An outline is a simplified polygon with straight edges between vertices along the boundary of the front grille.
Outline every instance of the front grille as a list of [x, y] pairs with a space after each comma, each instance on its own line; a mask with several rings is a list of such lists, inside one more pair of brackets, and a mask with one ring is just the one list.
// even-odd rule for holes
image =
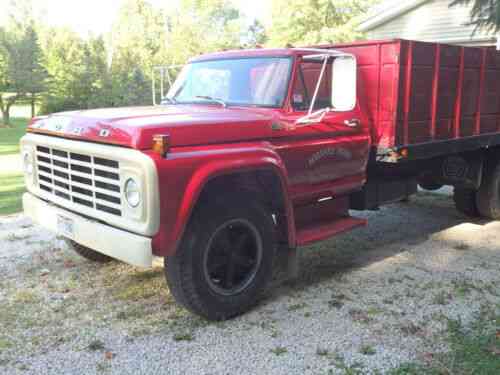
[[118, 161], [52, 148], [36, 146], [36, 158], [39, 188], [60, 198], [73, 202], [77, 206], [82, 206], [118, 216], [122, 216], [121, 205], [120, 166]]

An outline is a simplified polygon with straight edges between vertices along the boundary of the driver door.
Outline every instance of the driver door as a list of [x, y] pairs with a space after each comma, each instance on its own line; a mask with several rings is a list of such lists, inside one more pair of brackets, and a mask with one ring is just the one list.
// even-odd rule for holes
[[[370, 142], [368, 123], [357, 102], [352, 109], [345, 111], [328, 111], [321, 120], [311, 124], [297, 124], [297, 120], [307, 115], [320, 75], [322, 63], [300, 60], [297, 64], [293, 82], [291, 110], [283, 115], [281, 121], [288, 125], [274, 129], [272, 143], [287, 167], [292, 197], [296, 200], [311, 197], [333, 196], [360, 188], [366, 180], [366, 166], [369, 154]], [[313, 111], [332, 107], [332, 75], [342, 73], [332, 68], [333, 63], [329, 62], [320, 83]]]

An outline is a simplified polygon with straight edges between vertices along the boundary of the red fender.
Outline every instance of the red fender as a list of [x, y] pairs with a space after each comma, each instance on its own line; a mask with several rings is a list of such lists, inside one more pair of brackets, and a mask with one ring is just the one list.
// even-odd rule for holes
[[[266, 147], [267, 143], [257, 144], [243, 144], [235, 145], [231, 148], [217, 149], [215, 147], [205, 148], [196, 151], [192, 149], [172, 151], [165, 160], [154, 154], [150, 153], [158, 168], [160, 187], [160, 204], [161, 208], [159, 233], [153, 238], [153, 247], [155, 255], [164, 256], [174, 254], [201, 193], [208, 182], [215, 177], [239, 172], [261, 170], [272, 170], [279, 178], [283, 194], [288, 230], [288, 238], [290, 246], [295, 246], [295, 229], [293, 209], [289, 196], [287, 172], [280, 157], [270, 147]], [[176, 178], [169, 178], [174, 174]]]

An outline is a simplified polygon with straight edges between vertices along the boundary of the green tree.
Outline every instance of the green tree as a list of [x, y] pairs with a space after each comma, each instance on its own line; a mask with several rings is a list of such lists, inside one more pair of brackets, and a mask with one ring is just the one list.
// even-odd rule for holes
[[113, 105], [138, 105], [151, 103], [151, 74], [153, 66], [161, 63], [160, 55], [167, 50], [166, 39], [167, 27], [166, 18], [162, 11], [156, 9], [144, 0], [127, 0], [120, 9], [117, 19], [113, 26], [113, 31], [110, 40], [112, 95]]
[[274, 0], [272, 9], [273, 17], [273, 24], [269, 33], [269, 42], [271, 46], [283, 47], [289, 44], [296, 45], [306, 45], [350, 41], [363, 36], [355, 29], [363, 16], [375, 0]]
[[87, 41], [86, 39], [83, 50], [82, 63], [82, 68], [76, 78], [80, 83], [80, 97], [84, 108], [95, 108], [104, 107], [112, 105], [111, 88], [111, 74], [108, 65], [108, 53], [103, 36], [89, 38]]
[[179, 8], [168, 15], [169, 24], [169, 32], [167, 38], [167, 43], [170, 53], [166, 57], [165, 63], [174, 64], [183, 64], [190, 58], [199, 54], [219, 50], [239, 48], [241, 44], [242, 26], [240, 15], [238, 10], [227, 0], [182, 0]]
[[31, 116], [34, 117], [36, 113], [35, 105], [41, 94], [47, 90], [47, 83], [48, 73], [44, 65], [43, 54], [39, 42], [37, 32], [33, 26], [28, 26], [25, 31], [24, 42], [26, 44], [25, 48], [26, 52], [23, 57], [24, 62], [26, 65], [24, 80], [25, 79], [24, 87], [28, 94], [31, 107]]
[[37, 34], [33, 25], [28, 25], [20, 29], [4, 30], [0, 35], [0, 111], [1, 109], [4, 124], [9, 125], [10, 119], [10, 111], [12, 106], [21, 100], [25, 100], [29, 98], [32, 104], [32, 112], [34, 115], [34, 105], [35, 97], [46, 89], [45, 81], [47, 77], [47, 73], [42, 64], [42, 52], [38, 40]]
[[107, 54], [104, 41], [101, 37], [84, 40], [71, 30], [59, 28], [45, 30], [43, 47], [45, 55], [46, 67], [50, 76], [48, 94], [43, 98], [41, 111], [46, 114], [65, 110], [82, 109], [106, 106], [111, 104], [109, 84], [109, 74], [107, 64]]
[[238, 10], [228, 0], [181, 0], [179, 7], [171, 11], [167, 14], [153, 7], [146, 0], [127, 0], [120, 10], [110, 39], [112, 90], [113, 106], [151, 104], [151, 94], [152, 70], [155, 65], [182, 65], [190, 58], [205, 52], [239, 47], [242, 25]]
[[0, 35], [0, 107], [4, 124], [9, 124], [11, 107], [19, 102], [31, 104], [32, 117], [35, 115], [35, 103], [46, 89], [47, 72], [44, 66], [43, 53], [40, 45], [38, 32], [31, 0], [11, 0], [3, 9], [9, 16], [9, 21]]
[[255, 47], [264, 45], [268, 41], [268, 37], [265, 28], [259, 20], [254, 20], [252, 24], [248, 28], [246, 35], [244, 35], [245, 47], [249, 48], [253, 48]]
[[455, 0], [450, 3], [450, 7], [461, 5], [472, 5], [471, 12], [471, 24], [476, 26], [475, 30], [482, 29], [488, 31], [495, 32], [495, 33], [500, 31], [500, 0]]

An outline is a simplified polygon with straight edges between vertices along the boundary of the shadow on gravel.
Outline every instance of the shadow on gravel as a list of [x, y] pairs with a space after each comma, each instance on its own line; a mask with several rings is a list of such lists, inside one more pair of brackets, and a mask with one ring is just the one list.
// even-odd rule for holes
[[426, 192], [421, 192], [409, 201], [392, 204], [371, 212], [351, 211], [351, 215], [368, 219], [367, 226], [314, 245], [300, 248], [300, 265], [299, 278], [291, 283], [283, 283], [285, 277], [282, 267], [274, 282], [286, 288], [271, 293], [283, 294], [304, 290], [330, 279], [341, 279], [343, 275], [407, 251], [409, 247], [413, 247], [422, 243], [441, 232], [459, 225], [471, 223], [482, 226], [491, 221], [472, 219], [467, 217], [456, 211], [451, 197], [446, 195]]

